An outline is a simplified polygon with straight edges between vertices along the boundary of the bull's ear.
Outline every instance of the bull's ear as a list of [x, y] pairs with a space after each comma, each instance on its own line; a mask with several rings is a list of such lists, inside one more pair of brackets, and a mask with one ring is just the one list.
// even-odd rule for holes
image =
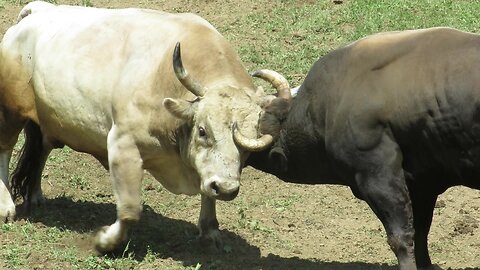
[[196, 106], [192, 103], [181, 99], [165, 98], [163, 102], [164, 107], [174, 116], [178, 118], [186, 120], [189, 120], [193, 119], [196, 109], [195, 111]]
[[258, 86], [255, 92], [255, 95], [257, 98], [259, 106], [263, 109], [269, 105], [272, 101], [272, 100], [276, 98], [276, 96], [271, 94], [266, 94], [264, 90], [261, 86]]

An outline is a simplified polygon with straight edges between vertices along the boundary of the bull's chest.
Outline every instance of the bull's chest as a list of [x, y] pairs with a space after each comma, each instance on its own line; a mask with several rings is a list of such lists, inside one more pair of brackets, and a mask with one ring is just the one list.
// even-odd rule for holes
[[185, 164], [178, 155], [174, 154], [164, 155], [164, 156], [149, 160], [144, 163], [145, 169], [159, 182], [169, 191], [175, 194], [197, 195], [200, 191], [200, 179], [197, 173], [190, 167]]

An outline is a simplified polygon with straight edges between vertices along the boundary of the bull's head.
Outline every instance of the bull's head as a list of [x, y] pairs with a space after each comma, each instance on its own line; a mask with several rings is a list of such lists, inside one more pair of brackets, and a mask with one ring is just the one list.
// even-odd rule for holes
[[264, 134], [270, 134], [276, 139], [280, 133], [282, 123], [286, 118], [290, 110], [292, 99], [292, 93], [288, 82], [282, 75], [275, 71], [264, 69], [253, 72], [251, 75], [262, 79], [272, 84], [272, 85], [277, 91], [276, 97], [268, 99], [262, 106], [264, 110], [262, 117], [260, 119], [260, 131]]
[[[183, 66], [180, 51], [179, 43], [174, 49], [173, 64], [176, 76], [185, 88], [197, 97], [192, 102], [181, 99], [166, 98], [163, 105], [172, 115], [185, 121], [188, 126], [188, 142], [181, 151], [183, 156], [198, 174], [200, 182], [200, 193], [221, 200], [230, 200], [236, 197], [239, 190], [242, 165], [251, 151], [260, 151], [271, 145], [273, 136], [267, 135], [259, 136], [257, 129], [261, 108], [261, 97], [252, 91], [246, 91], [229, 86], [223, 86], [213, 89], [208, 89], [203, 86], [198, 81], [194, 80]], [[238, 129], [242, 130], [241, 134]]]
[[271, 165], [279, 172], [285, 172], [287, 169], [287, 160], [280, 137], [282, 133], [281, 131], [291, 107], [292, 99], [292, 93], [296, 94], [299, 88], [291, 89], [287, 80], [280, 74], [271, 70], [260, 70], [252, 73], [252, 76], [260, 78], [271, 83], [273, 87], [277, 89], [277, 96], [266, 99], [266, 101], [262, 106], [264, 110], [259, 121], [259, 130], [264, 134], [269, 134], [273, 136], [274, 140], [273, 146], [268, 150], [268, 159]]

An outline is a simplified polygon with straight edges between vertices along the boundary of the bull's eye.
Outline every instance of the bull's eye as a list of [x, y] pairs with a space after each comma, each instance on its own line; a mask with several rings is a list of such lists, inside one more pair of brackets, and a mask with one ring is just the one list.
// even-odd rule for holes
[[208, 135], [207, 134], [204, 128], [203, 127], [199, 127], [199, 136], [203, 138], [204, 138]]

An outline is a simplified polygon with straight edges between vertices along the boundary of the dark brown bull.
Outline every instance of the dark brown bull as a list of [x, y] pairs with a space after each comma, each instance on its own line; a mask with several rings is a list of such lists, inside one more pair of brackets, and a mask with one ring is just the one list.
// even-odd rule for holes
[[[480, 185], [480, 58], [480, 36], [447, 28], [428, 29], [378, 34], [365, 38], [325, 55], [314, 64], [293, 100], [287, 95], [277, 98], [267, 108], [262, 120], [262, 132], [272, 134], [275, 139], [274, 145], [266, 151], [252, 154], [247, 161], [249, 165], [277, 176], [284, 181], [311, 184], [339, 184], [349, 186], [356, 197], [366, 201], [385, 227], [389, 244], [397, 258], [401, 270], [432, 267], [428, 251], [427, 239], [437, 196], [451, 186], [462, 185], [478, 189]], [[254, 75], [269, 79], [275, 78], [261, 71]], [[285, 85], [285, 81], [279, 78], [275, 85]]]

